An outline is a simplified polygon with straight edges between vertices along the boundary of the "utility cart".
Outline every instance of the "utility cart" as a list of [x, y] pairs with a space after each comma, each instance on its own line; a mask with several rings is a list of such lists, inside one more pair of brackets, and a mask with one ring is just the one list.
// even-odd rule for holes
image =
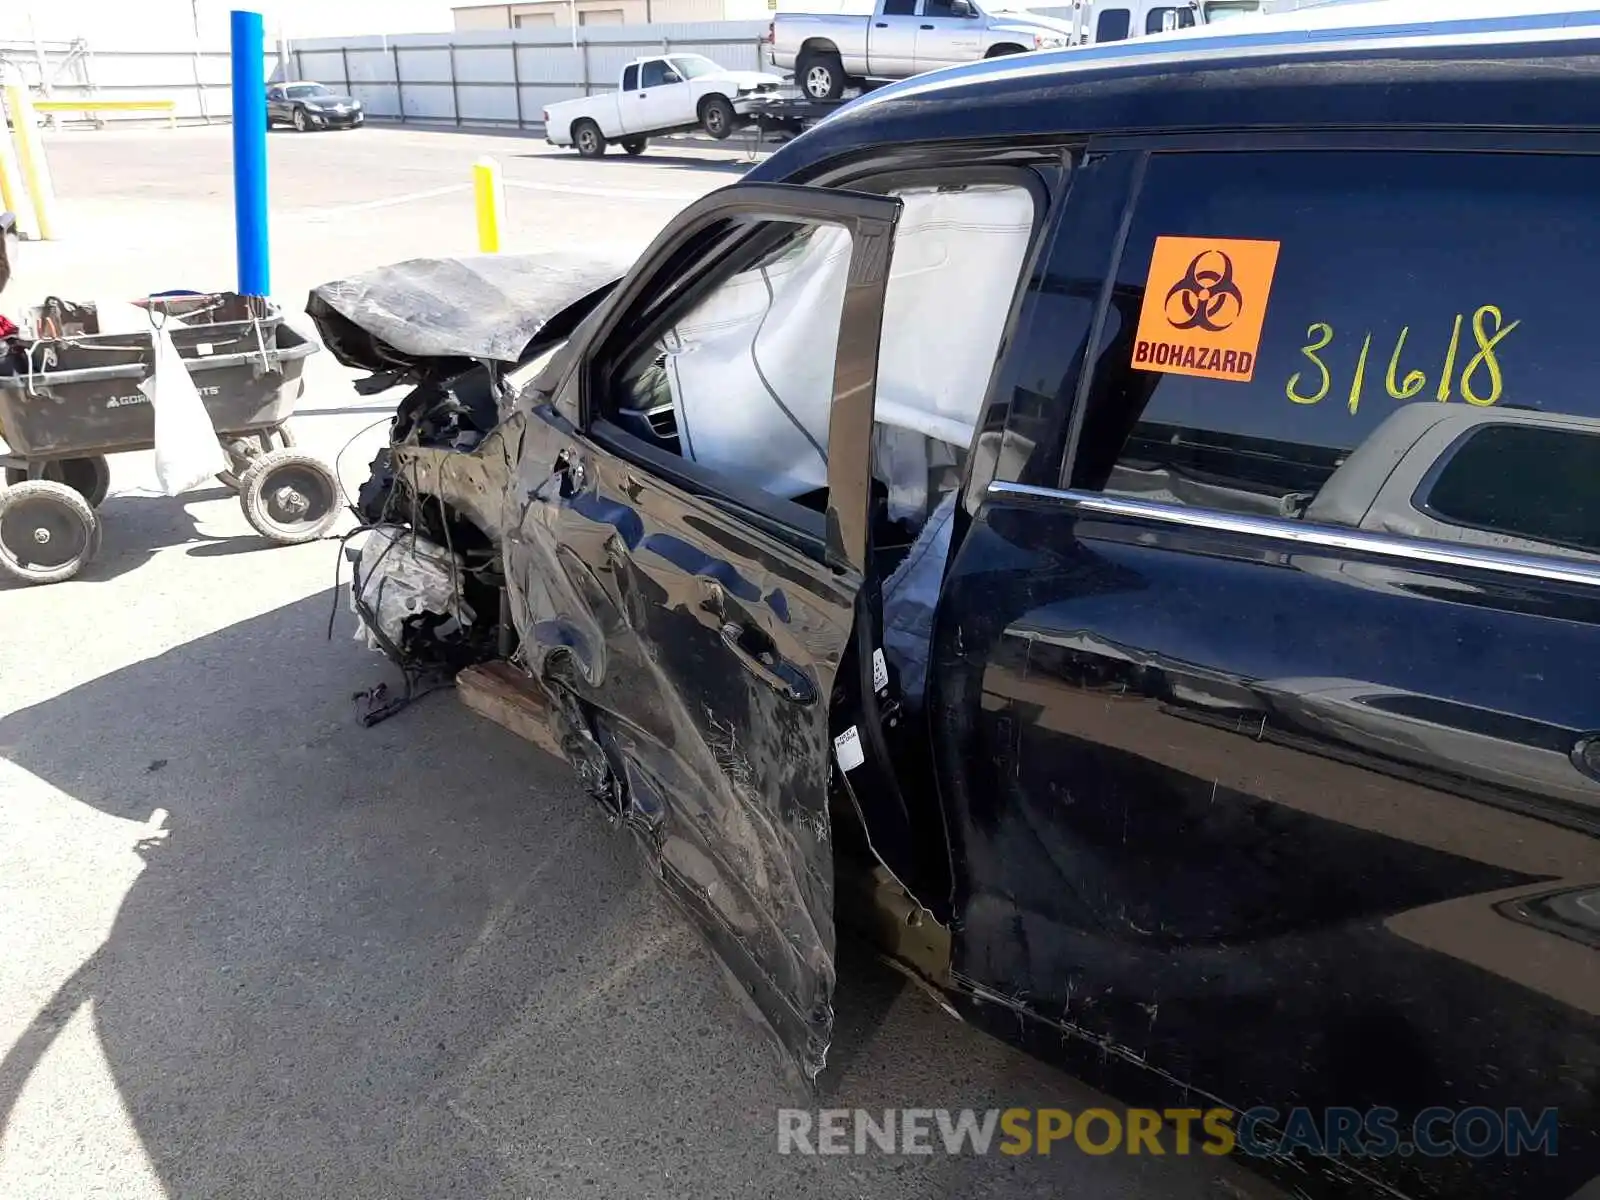
[[339, 516], [339, 486], [331, 466], [296, 449], [286, 425], [303, 390], [303, 363], [318, 348], [264, 302], [232, 294], [182, 293], [137, 302], [150, 314], [150, 328], [136, 332], [102, 332], [94, 308], [49, 301], [33, 313], [38, 336], [0, 349], [0, 434], [10, 451], [0, 455], [8, 486], [0, 490], [0, 574], [27, 583], [55, 583], [74, 576], [97, 552], [101, 531], [96, 509], [108, 491], [108, 455], [155, 448], [155, 411], [140, 385], [154, 372], [156, 332], [169, 320], [171, 337], [195, 384], [231, 467], [218, 478], [238, 492], [245, 516], [258, 533], [276, 543], [295, 544], [321, 537]]

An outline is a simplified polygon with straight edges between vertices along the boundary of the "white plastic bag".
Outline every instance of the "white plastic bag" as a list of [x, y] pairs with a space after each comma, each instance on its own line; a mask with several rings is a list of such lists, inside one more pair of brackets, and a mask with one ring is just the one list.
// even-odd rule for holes
[[167, 329], [154, 331], [154, 372], [138, 386], [150, 401], [154, 412], [155, 468], [159, 484], [166, 495], [172, 498], [195, 488], [230, 468], [195, 384]]

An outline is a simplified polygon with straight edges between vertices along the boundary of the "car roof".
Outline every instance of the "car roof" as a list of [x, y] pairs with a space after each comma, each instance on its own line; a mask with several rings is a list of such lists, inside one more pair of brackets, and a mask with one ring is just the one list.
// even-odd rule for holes
[[841, 156], [884, 143], [1297, 128], [1415, 128], [1600, 130], [1600, 8], [1523, 0], [1383, 0], [1257, 17], [1103, 45], [1009, 56], [930, 72], [876, 90], [850, 103], [774, 155], [751, 178], [800, 178]]

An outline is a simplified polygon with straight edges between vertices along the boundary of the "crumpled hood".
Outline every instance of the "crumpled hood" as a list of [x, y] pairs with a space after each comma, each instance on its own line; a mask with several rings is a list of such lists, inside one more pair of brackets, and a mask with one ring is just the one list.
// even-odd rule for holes
[[456, 358], [515, 364], [546, 323], [572, 303], [620, 277], [628, 264], [589, 254], [546, 253], [534, 255], [496, 255], [408, 260], [321, 285], [311, 292], [306, 307], [328, 349], [343, 365], [375, 372], [414, 365], [425, 359]]

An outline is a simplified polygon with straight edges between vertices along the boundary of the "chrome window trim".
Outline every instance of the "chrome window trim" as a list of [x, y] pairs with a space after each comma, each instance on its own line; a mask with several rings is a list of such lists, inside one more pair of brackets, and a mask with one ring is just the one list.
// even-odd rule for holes
[[1433, 565], [1466, 568], [1590, 587], [1600, 587], [1600, 563], [1593, 566], [1573, 561], [1354, 530], [1131, 499], [1080, 490], [1062, 490], [996, 480], [987, 487], [987, 495], [1059, 503], [1085, 513], [1264, 538], [1305, 548], [1353, 552]]

